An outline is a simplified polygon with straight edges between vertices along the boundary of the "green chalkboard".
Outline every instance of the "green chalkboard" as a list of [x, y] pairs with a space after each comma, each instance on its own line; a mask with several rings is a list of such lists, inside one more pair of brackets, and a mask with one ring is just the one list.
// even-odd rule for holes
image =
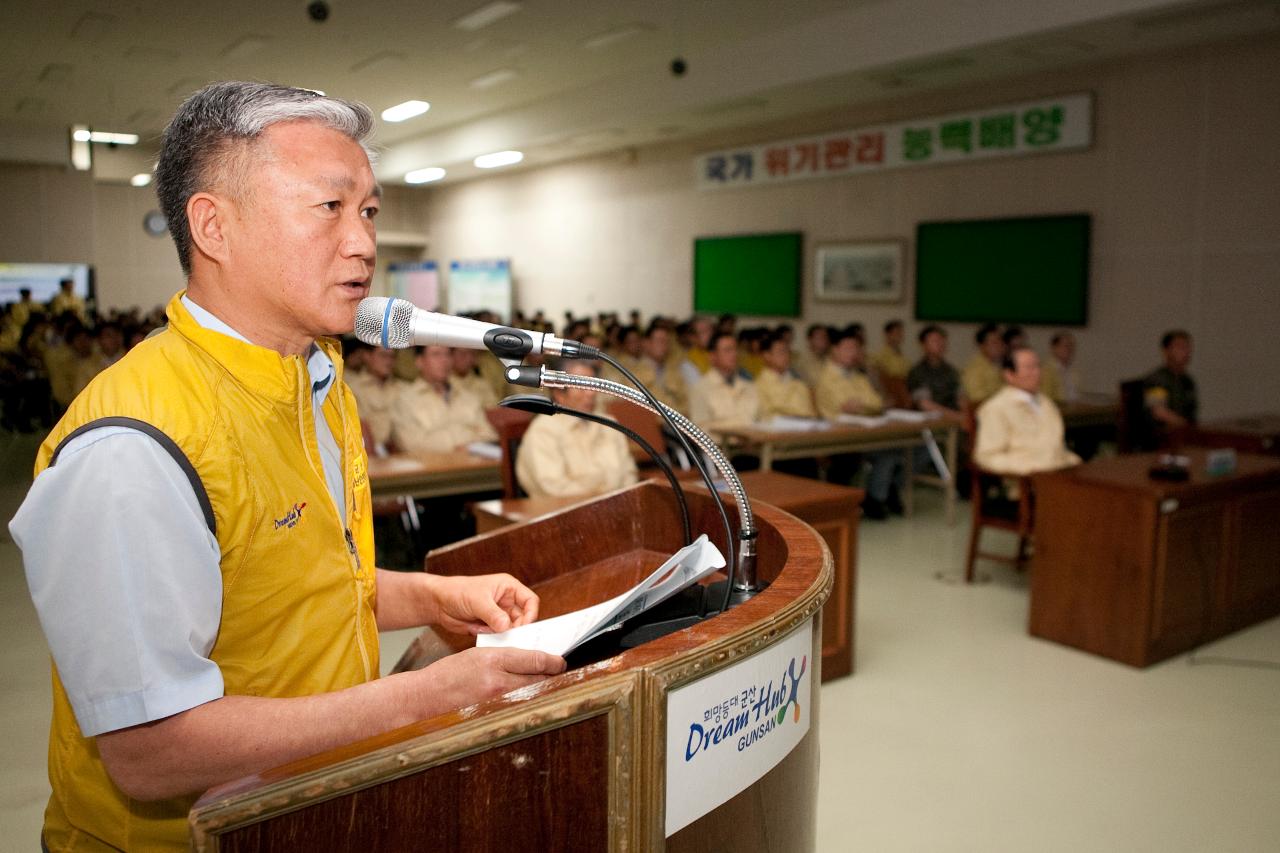
[[694, 311], [701, 313], [729, 313], [759, 316], [799, 316], [801, 303], [802, 233], [795, 232], [752, 235], [696, 238], [694, 242], [693, 275]]
[[922, 223], [917, 226], [915, 308], [916, 319], [927, 321], [984, 322], [1078, 326], [1087, 322], [1091, 216], [1084, 214], [1020, 218]]

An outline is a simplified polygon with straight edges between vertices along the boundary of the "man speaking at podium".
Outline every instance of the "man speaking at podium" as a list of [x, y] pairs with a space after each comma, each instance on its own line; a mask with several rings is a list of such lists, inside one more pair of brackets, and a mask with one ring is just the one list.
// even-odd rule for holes
[[562, 658], [507, 649], [470, 649], [420, 670], [379, 679], [378, 631], [437, 622], [452, 631], [499, 631], [537, 619], [538, 598], [508, 574], [458, 579], [374, 569], [369, 485], [354, 399], [342, 380], [340, 349], [327, 336], [350, 331], [375, 265], [374, 223], [380, 195], [364, 144], [374, 122], [367, 108], [307, 91], [247, 82], [210, 85], [185, 101], [165, 133], [154, 181], [188, 284], [168, 305], [168, 326], [92, 381], [40, 448], [34, 484], [11, 526], [54, 661], [49, 800], [42, 839], [49, 851], [187, 848], [186, 814], [197, 795], [211, 786], [509, 691], [563, 670]]

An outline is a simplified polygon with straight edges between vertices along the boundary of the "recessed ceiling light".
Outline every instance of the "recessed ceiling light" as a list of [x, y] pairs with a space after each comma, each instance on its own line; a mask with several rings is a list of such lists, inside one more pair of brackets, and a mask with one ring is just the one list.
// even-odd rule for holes
[[73, 139], [78, 142], [88, 142], [127, 145], [134, 145], [138, 143], [140, 137], [135, 134], [93, 131], [81, 127], [73, 132]]
[[521, 3], [504, 0], [497, 0], [482, 6], [454, 21], [455, 28], [470, 31], [476, 31], [512, 14], [521, 9]]
[[144, 187], [150, 184], [153, 176], [149, 173], [145, 172], [143, 173], [138, 173], [131, 177], [130, 184], [135, 187]]
[[410, 100], [382, 110], [381, 116], [384, 121], [395, 123], [404, 121], [427, 112], [430, 107], [430, 103], [419, 100]]
[[420, 184], [434, 182], [443, 179], [446, 175], [446, 170], [439, 167], [429, 167], [408, 172], [404, 177], [405, 182], [409, 184]]
[[488, 73], [474, 79], [469, 82], [470, 87], [478, 89], [486, 89], [506, 82], [519, 76], [518, 72], [509, 68], [503, 68]]
[[521, 162], [524, 156], [522, 152], [513, 150], [506, 150], [478, 156], [473, 161], [475, 166], [483, 169], [496, 168]]

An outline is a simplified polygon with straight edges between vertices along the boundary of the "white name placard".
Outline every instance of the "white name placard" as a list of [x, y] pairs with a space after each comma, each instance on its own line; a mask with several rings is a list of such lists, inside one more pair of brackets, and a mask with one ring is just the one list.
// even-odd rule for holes
[[746, 789], [786, 757], [810, 729], [815, 665], [808, 659], [812, 654], [813, 620], [809, 620], [785, 639], [725, 669], [669, 692], [667, 702], [665, 833], [668, 837]]

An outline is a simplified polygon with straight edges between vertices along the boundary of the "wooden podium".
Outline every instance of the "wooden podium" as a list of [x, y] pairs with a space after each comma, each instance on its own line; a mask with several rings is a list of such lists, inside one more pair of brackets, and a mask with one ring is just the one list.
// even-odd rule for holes
[[[493, 851], [528, 850], [700, 851], [811, 850], [815, 845], [822, 604], [832, 590], [832, 555], [814, 530], [781, 510], [759, 505], [756, 510], [760, 577], [771, 584], [762, 594], [722, 615], [511, 694], [215, 788], [198, 800], [189, 817], [196, 851], [326, 850], [367, 852], [408, 850]], [[798, 745], [753, 784], [672, 835], [665, 837], [667, 692], [689, 685], [782, 643], [811, 624], [809, 727]], [[544, 619], [604, 600], [627, 590], [683, 544], [676, 500], [667, 485], [643, 483], [541, 519], [503, 529], [430, 553], [427, 570], [448, 575], [510, 571], [539, 592]], [[428, 629], [412, 646], [397, 668], [419, 668], [472, 641]], [[688, 493], [694, 532], [705, 531], [723, 551], [724, 528], [709, 495]]]

